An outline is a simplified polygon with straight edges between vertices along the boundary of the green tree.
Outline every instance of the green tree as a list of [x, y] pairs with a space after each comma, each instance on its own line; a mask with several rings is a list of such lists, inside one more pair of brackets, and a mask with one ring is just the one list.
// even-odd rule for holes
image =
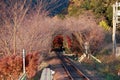
[[90, 2], [92, 1], [89, 0], [85, 0], [81, 6], [83, 8], [87, 10], [90, 10], [91, 8]]
[[108, 24], [112, 26], [112, 18], [113, 16], [112, 9], [113, 11], [112, 6], [108, 6], [106, 12], [106, 18], [108, 22]]

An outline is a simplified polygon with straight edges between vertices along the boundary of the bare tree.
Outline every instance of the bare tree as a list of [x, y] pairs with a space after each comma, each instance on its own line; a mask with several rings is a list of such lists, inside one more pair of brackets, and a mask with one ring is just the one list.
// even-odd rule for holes
[[[5, 44], [4, 46], [8, 47], [6, 48], [11, 48], [11, 50], [13, 50], [14, 55], [16, 52], [16, 41], [17, 43], [16, 39], [17, 29], [21, 24], [29, 8], [30, 4], [31, 3], [27, 4], [29, 6], [25, 6], [27, 2], [26, 0], [21, 1], [13, 0], [6, 0], [8, 1], [3, 1], [3, 5], [2, 3], [1, 6], [6, 6], [2, 8], [4, 9], [2, 9], [4, 14], [3, 15], [2, 19], [5, 21], [3, 21], [4, 23], [3, 28], [5, 28], [4, 31], [1, 29], [1, 33], [4, 34], [0, 36], [1, 40], [3, 39], [5, 40], [3, 40]], [[7, 53], [10, 53], [11, 52], [10, 49], [7, 49]], [[6, 39], [2, 37], [6, 37], [6, 34], [7, 36], [8, 34], [7, 39]], [[9, 39], [9, 41], [6, 40]], [[12, 40], [12, 44], [11, 42]], [[14, 46], [11, 46], [12, 45]]]
[[[1, 15], [0, 20], [3, 20], [2, 25], [0, 32], [1, 32], [0, 37], [1, 46], [0, 46], [3, 52], [6, 53], [11, 54], [9, 53], [14, 53], [14, 54], [18, 52], [18, 53], [20, 52], [22, 48], [26, 48], [29, 50], [26, 51], [33, 50], [33, 46], [35, 46], [34, 41], [37, 45], [37, 40], [40, 39], [44, 39], [40, 42], [44, 44], [43, 41], [47, 39], [41, 37], [45, 36], [40, 34], [44, 34], [46, 32], [40, 32], [43, 26], [49, 26], [50, 25], [46, 25], [47, 19], [49, 19], [44, 17], [48, 15], [49, 15], [51, 10], [53, 10], [58, 7], [62, 5], [64, 3], [53, 6], [51, 5], [58, 3], [60, 1], [58, 0], [52, 0], [49, 2], [46, 1], [48, 0], [37, 0], [34, 6], [32, 4], [34, 3], [30, 3], [33, 1], [31, 0], [20, 0], [22, 1], [16, 0], [9, 0], [5, 1], [1, 1], [0, 7], [1, 5], [2, 7], [2, 9], [0, 11], [2, 13], [2, 17]], [[44, 25], [41, 27], [39, 29], [39, 25], [43, 25], [42, 24]], [[46, 35], [47, 38], [50, 35]], [[29, 43], [27, 45], [25, 43]], [[48, 32], [50, 32], [49, 29]], [[30, 40], [29, 41], [29, 42], [26, 41]], [[27, 46], [23, 46], [25, 45]], [[52, 9], [51, 7], [52, 6]], [[30, 24], [32, 25], [29, 25]], [[29, 49], [28, 48], [29, 47]]]

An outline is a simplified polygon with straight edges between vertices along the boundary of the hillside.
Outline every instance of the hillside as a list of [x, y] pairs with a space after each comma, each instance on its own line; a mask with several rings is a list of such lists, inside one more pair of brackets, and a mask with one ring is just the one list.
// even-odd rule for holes
[[81, 14], [83, 12], [87, 10], [91, 10], [93, 12], [97, 19], [100, 18], [104, 19], [108, 25], [112, 27], [112, 6], [115, 2], [115, 0], [70, 0], [70, 1], [67, 11], [67, 15], [70, 16], [77, 16]]

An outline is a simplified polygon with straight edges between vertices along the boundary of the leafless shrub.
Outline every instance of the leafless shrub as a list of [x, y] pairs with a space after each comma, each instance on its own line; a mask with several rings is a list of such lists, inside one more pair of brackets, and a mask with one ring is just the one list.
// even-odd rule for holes
[[[88, 16], [88, 13], [84, 13], [86, 14], [82, 15], [78, 18], [73, 18], [73, 17], [65, 19], [64, 21], [59, 20], [55, 18], [55, 20], [57, 24], [54, 28], [54, 33], [55, 31], [54, 35], [62, 34], [63, 35], [68, 35], [73, 41], [74, 50], [75, 50], [75, 46], [77, 51], [78, 49], [78, 51], [83, 53], [85, 50], [84, 46], [85, 42], [88, 42], [90, 46], [91, 53], [95, 53], [96, 51], [100, 50], [104, 39], [104, 34], [105, 36], [104, 32], [101, 27], [99, 27], [95, 20], [94, 16], [91, 13], [91, 15], [89, 14]], [[75, 45], [74, 43], [75, 41]]]
[[[104, 34], [101, 28], [94, 22], [96, 20], [87, 20], [89, 18], [84, 18], [84, 19], [80, 17], [79, 19], [71, 18], [69, 18], [63, 21], [61, 20], [59, 20], [55, 18], [51, 18], [47, 17], [39, 16], [36, 18], [36, 16], [32, 16], [32, 17], [28, 19], [27, 17], [24, 22], [23, 24], [22, 22], [22, 27], [19, 28], [19, 33], [22, 38], [21, 38], [24, 43], [25, 44], [21, 46], [25, 46], [23, 47], [27, 48], [28, 51], [38, 50], [42, 49], [40, 50], [47, 48], [45, 49], [50, 49], [51, 47], [52, 42], [54, 37], [60, 34], [62, 35], [66, 35], [70, 36], [71, 40], [72, 38], [72, 34], [73, 34], [77, 33], [79, 38], [80, 37], [81, 37], [83, 41], [79, 43], [81, 44], [80, 45], [84, 48], [84, 44], [86, 41], [90, 43], [90, 46], [91, 50], [96, 49], [98, 48], [96, 47], [100, 47], [101, 42], [103, 41], [104, 35]], [[87, 22], [87, 24], [86, 25], [86, 20]], [[20, 32], [21, 31], [23, 32]], [[34, 47], [35, 46], [37, 47]]]
[[67, 22], [67, 27], [69, 27], [72, 32], [72, 33], [78, 42], [77, 45], [75, 44], [72, 45], [77, 46], [78, 44], [78, 47], [76, 48], [80, 49], [81, 52], [84, 52], [85, 50], [84, 46], [85, 42], [88, 42], [90, 46], [91, 53], [95, 53], [96, 51], [100, 50], [104, 39], [104, 32], [101, 27], [98, 26], [93, 16], [94, 15], [87, 16], [87, 13], [84, 13], [86, 14], [80, 16], [79, 19], [76, 19], [72, 18], [67, 20], [70, 22]]
[[[14, 53], [16, 51], [14, 50], [18, 51], [18, 54], [24, 48], [29, 52], [33, 51], [37, 51], [47, 48], [45, 49], [50, 49], [52, 42], [53, 38], [57, 35], [60, 34], [65, 35], [69, 35], [72, 39], [72, 34], [78, 33], [78, 37], [84, 37], [81, 39], [85, 39], [81, 42], [80, 43], [81, 47], [85, 47], [83, 45], [86, 41], [90, 43], [91, 49], [91, 50], [96, 49], [99, 44], [97, 44], [103, 40], [103, 36], [104, 34], [100, 28], [96, 23], [94, 18], [87, 15], [81, 16], [77, 19], [73, 18], [67, 18], [67, 19], [63, 21], [56, 18], [51, 18], [47, 17], [44, 15], [39, 13], [39, 10], [41, 9], [37, 9], [36, 12], [32, 13], [33, 14], [28, 14], [26, 17], [24, 14], [24, 19], [22, 19], [22, 22], [22, 23], [17, 24], [13, 26], [20, 26], [16, 28], [18, 29], [12, 30], [13, 28], [10, 27], [13, 25], [9, 25], [9, 27], [3, 27], [6, 29], [1, 29], [1, 41], [0, 41], [3, 45], [1, 49], [4, 49], [1, 51], [7, 51], [7, 53], [11, 53], [10, 52]], [[15, 34], [12, 33], [11, 30], [14, 32], [15, 30]], [[4, 35], [9, 34], [7, 37]], [[17, 22], [21, 22], [21, 21], [17, 21]], [[14, 46], [13, 48], [13, 44], [14, 42]], [[46, 12], [45, 14], [47, 14]], [[16, 49], [14, 49], [15, 47]]]
[[[16, 45], [17, 41], [16, 40], [17, 36], [16, 38], [17, 28], [19, 27], [23, 20], [29, 8], [30, 4], [27, 4], [29, 5], [25, 7], [27, 1], [26, 0], [22, 1], [8, 0], [6, 1], [2, 1], [3, 5], [2, 3], [1, 6], [6, 6], [1, 9], [3, 12], [2, 16], [1, 18], [0, 16], [1, 20], [2, 18], [4, 23], [2, 28], [0, 32], [3, 34], [1, 35], [0, 36], [1, 43], [2, 41], [4, 45], [3, 44], [3, 49], [5, 49], [5, 47], [8, 49], [3, 51], [7, 51], [7, 53], [13, 52], [11, 53], [16, 53]], [[4, 29], [5, 31], [2, 30]]]

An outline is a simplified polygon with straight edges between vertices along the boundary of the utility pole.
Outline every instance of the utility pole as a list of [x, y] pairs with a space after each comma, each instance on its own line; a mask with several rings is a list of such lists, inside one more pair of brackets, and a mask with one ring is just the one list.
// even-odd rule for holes
[[119, 11], [120, 5], [120, 3], [116, 2], [117, 3], [113, 4], [113, 32], [112, 36], [113, 46], [113, 54], [117, 55], [116, 54], [116, 30], [117, 24], [119, 24], [120, 23], [119, 19], [120, 15], [120, 9]]
[[112, 36], [113, 46], [113, 54], [117, 53], [116, 52], [116, 36], [115, 38], [116, 30], [116, 4], [113, 4], [113, 32]]

